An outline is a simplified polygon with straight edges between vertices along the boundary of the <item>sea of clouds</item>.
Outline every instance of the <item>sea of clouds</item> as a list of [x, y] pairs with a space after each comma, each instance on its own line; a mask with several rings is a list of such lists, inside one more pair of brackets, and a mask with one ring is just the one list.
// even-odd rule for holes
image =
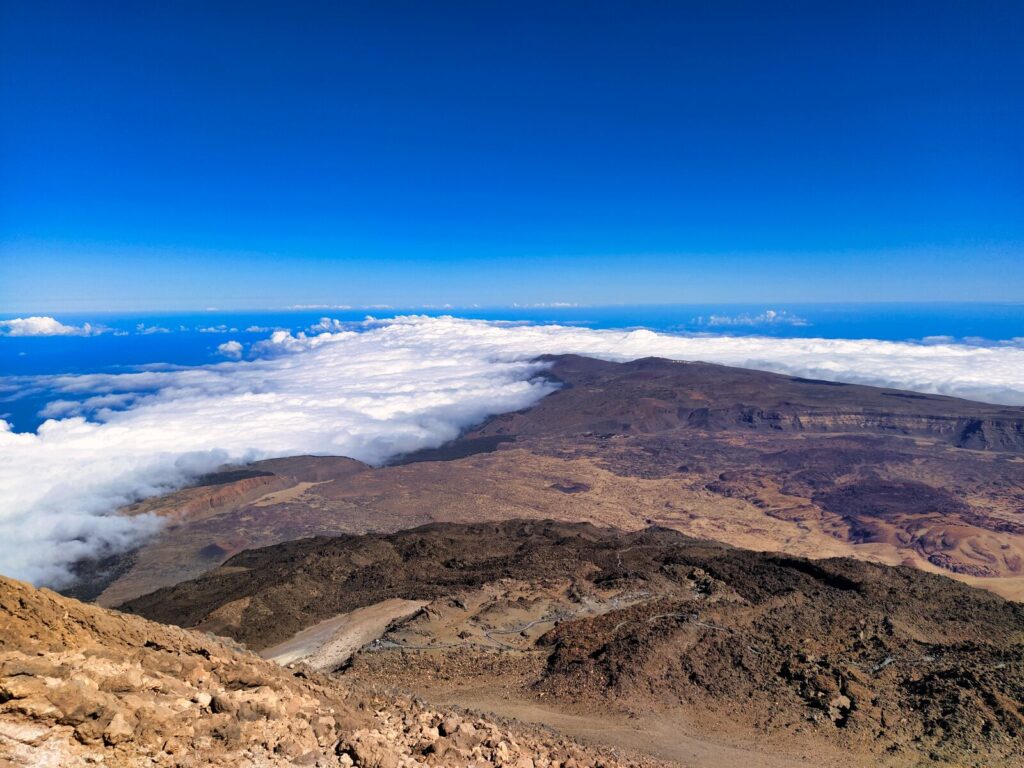
[[1017, 346], [989, 347], [880, 341], [672, 335], [643, 330], [607, 330], [418, 316], [407, 316], [352, 325], [326, 319], [308, 334], [279, 331], [248, 348], [235, 341], [220, 345], [226, 362], [206, 366], [125, 373], [38, 377], [32, 384], [55, 393], [43, 413], [50, 418], [34, 433], [17, 433], [0, 420], [0, 573], [58, 587], [72, 579], [70, 566], [79, 559], [124, 550], [159, 529], [160, 521], [150, 516], [121, 516], [115, 510], [141, 498], [173, 490], [224, 464], [285, 455], [314, 454], [343, 455], [378, 464], [399, 453], [439, 445], [491, 414], [528, 407], [553, 389], [535, 359], [540, 354], [576, 353], [618, 361], [651, 356], [705, 361], [855, 383], [874, 384], [1024, 406], [1024, 350]]

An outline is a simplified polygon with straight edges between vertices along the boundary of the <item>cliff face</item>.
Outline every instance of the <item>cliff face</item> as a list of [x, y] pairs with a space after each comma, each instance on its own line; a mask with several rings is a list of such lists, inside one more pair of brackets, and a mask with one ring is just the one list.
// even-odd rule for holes
[[[700, 429], [752, 429], [770, 431], [833, 433], [856, 433], [926, 437], [942, 441], [956, 447], [966, 449], [1024, 453], [1024, 418], [973, 418], [950, 415], [905, 414], [870, 410], [784, 409], [767, 410], [754, 406], [735, 405], [727, 408], [713, 409], [709, 408], [681, 409], [677, 412], [677, 425]], [[645, 429], [641, 425], [640, 431], [656, 431]]]
[[953, 443], [959, 447], [977, 450], [988, 450], [1024, 452], [1024, 420], [1009, 418], [1004, 419], [963, 419], [958, 421], [957, 441]]

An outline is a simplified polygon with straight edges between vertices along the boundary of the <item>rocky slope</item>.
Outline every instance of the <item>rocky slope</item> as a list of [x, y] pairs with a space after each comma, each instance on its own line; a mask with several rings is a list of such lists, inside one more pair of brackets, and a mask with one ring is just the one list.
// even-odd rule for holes
[[14, 766], [292, 766], [358, 766], [396, 768], [418, 765], [534, 767], [655, 765], [651, 760], [622, 758], [539, 731], [497, 723], [461, 711], [432, 709], [409, 697], [390, 695], [307, 671], [289, 671], [219, 639], [84, 604], [0, 576], [0, 764]]
[[584, 714], [619, 711], [624, 721], [684, 718], [696, 732], [709, 733], [725, 726], [819, 750], [839, 750], [851, 764], [1011, 766], [1024, 751], [1024, 606], [936, 575], [842, 558], [816, 561], [748, 551], [690, 538], [662, 527], [629, 533], [577, 523], [511, 521], [484, 525], [432, 525], [399, 533], [302, 540], [243, 553], [201, 578], [133, 600], [124, 608], [162, 621], [214, 628], [257, 649], [275, 645], [316, 622], [399, 599], [430, 601], [413, 619], [399, 621], [352, 659], [335, 659], [348, 678], [366, 681], [387, 680], [427, 694], [446, 688], [457, 701], [460, 689], [502, 689], [510, 697]]

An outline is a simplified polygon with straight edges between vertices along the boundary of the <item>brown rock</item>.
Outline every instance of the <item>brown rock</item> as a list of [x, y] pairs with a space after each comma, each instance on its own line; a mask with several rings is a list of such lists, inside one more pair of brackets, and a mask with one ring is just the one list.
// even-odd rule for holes
[[380, 734], [363, 730], [356, 732], [353, 736], [351, 744], [351, 752], [357, 765], [363, 768], [398, 768], [399, 760], [393, 749]]
[[134, 668], [130, 668], [118, 674], [105, 679], [100, 683], [100, 690], [111, 692], [120, 693], [138, 690], [142, 688], [144, 684], [144, 678], [140, 669]]
[[47, 688], [45, 681], [37, 677], [20, 675], [0, 681], [0, 701], [16, 700], [34, 697], [46, 696]]
[[453, 715], [451, 715], [443, 719], [443, 720], [439, 727], [440, 734], [443, 736], [451, 736], [459, 726], [461, 722], [459, 718]]
[[32, 657], [16, 654], [0, 660], [0, 677], [14, 678], [19, 676], [48, 677], [54, 678], [60, 676], [60, 667], [49, 660], [41, 657]]
[[123, 743], [132, 737], [134, 730], [133, 726], [123, 714], [119, 712], [117, 712], [103, 731], [103, 740], [105, 744], [111, 746]]
[[77, 725], [88, 720], [97, 720], [102, 717], [108, 702], [107, 695], [77, 683], [71, 682], [48, 690], [46, 695], [49, 700], [62, 714], [58, 721], [66, 725]]
[[98, 744], [103, 742], [104, 736], [104, 732], [111, 721], [110, 717], [105, 718], [91, 718], [85, 719], [77, 724], [74, 730], [74, 734], [77, 740], [83, 744]]
[[484, 736], [470, 723], [463, 721], [456, 727], [454, 732], [451, 737], [453, 743], [457, 748], [470, 750], [482, 743]]

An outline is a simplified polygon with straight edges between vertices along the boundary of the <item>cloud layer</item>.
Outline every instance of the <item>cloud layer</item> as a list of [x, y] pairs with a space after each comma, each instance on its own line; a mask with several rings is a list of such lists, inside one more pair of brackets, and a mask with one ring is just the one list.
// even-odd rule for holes
[[[0, 421], [0, 572], [39, 583], [60, 584], [68, 579], [68, 566], [82, 556], [121, 550], [157, 528], [157, 519], [110, 514], [125, 503], [173, 489], [226, 462], [309, 453], [344, 455], [376, 463], [398, 453], [441, 444], [489, 414], [526, 407], [550, 391], [551, 385], [536, 377], [541, 366], [531, 361], [539, 354], [572, 352], [618, 361], [653, 356], [715, 362], [849, 382], [876, 384], [1024, 405], [1024, 349], [888, 342], [872, 340], [780, 339], [719, 336], [678, 337], [644, 330], [618, 331], [423, 317], [405, 317], [367, 321], [359, 330], [336, 330], [308, 336], [279, 331], [248, 350], [254, 358], [192, 368], [43, 378], [34, 382], [55, 392], [45, 413], [52, 417], [34, 433], [14, 433]], [[227, 343], [222, 353], [242, 355], [243, 345]]]
[[49, 316], [32, 316], [0, 320], [0, 335], [17, 337], [60, 336], [84, 336], [93, 335], [102, 331], [86, 323], [81, 326], [66, 325]]

